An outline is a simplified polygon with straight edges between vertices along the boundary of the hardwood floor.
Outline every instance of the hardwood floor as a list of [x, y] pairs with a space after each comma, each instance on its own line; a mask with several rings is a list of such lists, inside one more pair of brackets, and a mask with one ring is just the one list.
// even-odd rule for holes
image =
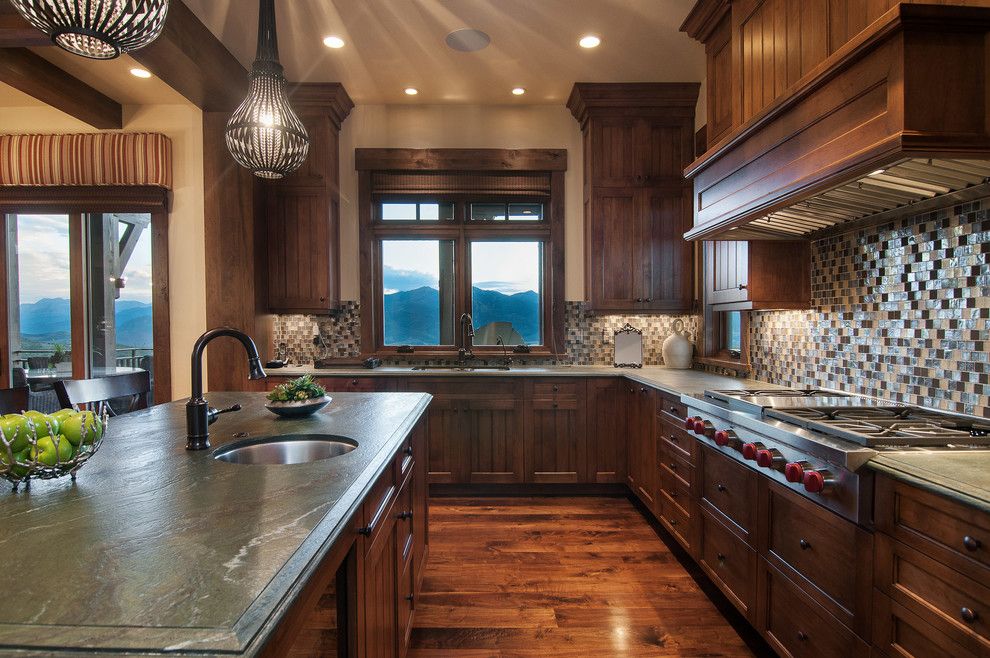
[[737, 657], [755, 655], [632, 504], [624, 498], [583, 498], [432, 499], [430, 510], [430, 552], [422, 594], [417, 604], [409, 658], [575, 658], [673, 656]]

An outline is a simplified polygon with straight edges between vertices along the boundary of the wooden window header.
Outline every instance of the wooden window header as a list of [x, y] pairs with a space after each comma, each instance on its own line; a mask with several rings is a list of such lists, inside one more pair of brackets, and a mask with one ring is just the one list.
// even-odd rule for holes
[[387, 148], [383, 149], [357, 148], [355, 152], [355, 167], [358, 171], [479, 172], [546, 172], [567, 171], [567, 149], [421, 149]]

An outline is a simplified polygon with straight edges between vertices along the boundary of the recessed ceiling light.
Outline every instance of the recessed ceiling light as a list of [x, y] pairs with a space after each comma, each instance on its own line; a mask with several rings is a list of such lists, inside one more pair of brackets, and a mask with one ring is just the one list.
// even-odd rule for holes
[[588, 49], [597, 47], [600, 45], [601, 41], [600, 37], [593, 35], [586, 35], [579, 40], [579, 45], [584, 48]]
[[130, 72], [133, 76], [144, 79], [151, 78], [152, 74], [148, 71], [142, 68], [130, 68]]
[[516, 87], [512, 89], [512, 94], [519, 96], [524, 94], [526, 93], [526, 89], [522, 87]]
[[344, 47], [345, 43], [343, 39], [338, 36], [331, 35], [324, 38], [323, 42], [325, 46], [330, 48], [337, 49]]
[[417, 95], [419, 93], [417, 88], [412, 87], [408, 87], [404, 89], [404, 93], [411, 96]]
[[451, 49], [462, 52], [473, 52], [481, 50], [487, 47], [491, 41], [489, 35], [482, 31], [468, 28], [463, 28], [451, 32], [446, 36], [445, 42]]

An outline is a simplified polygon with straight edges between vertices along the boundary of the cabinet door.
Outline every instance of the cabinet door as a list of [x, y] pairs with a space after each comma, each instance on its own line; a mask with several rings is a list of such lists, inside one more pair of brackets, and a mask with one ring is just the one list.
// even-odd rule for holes
[[301, 313], [326, 311], [337, 303], [332, 268], [336, 266], [334, 246], [336, 238], [331, 229], [336, 224], [333, 220], [329, 193], [315, 188], [302, 188], [279, 186], [268, 190], [267, 244], [268, 266], [268, 309], [273, 312], [297, 312]]
[[394, 514], [390, 511], [382, 522], [389, 524], [382, 529], [382, 536], [364, 558], [362, 576], [363, 597], [361, 601], [363, 613], [362, 635], [359, 650], [360, 658], [393, 658], [397, 656], [399, 647], [398, 639], [397, 600], [398, 595], [396, 522]]
[[560, 398], [540, 398], [531, 400], [529, 406], [525, 460], [526, 464], [526, 481], [538, 483], [569, 483], [586, 482], [587, 448], [585, 429], [585, 405], [572, 395]]
[[441, 396], [435, 396], [428, 409], [427, 426], [428, 466], [428, 483], [463, 483], [468, 481], [468, 440], [463, 428], [462, 400]]
[[648, 223], [643, 220], [643, 197], [639, 190], [631, 188], [619, 189], [598, 189], [593, 192], [589, 243], [589, 295], [594, 309], [601, 310], [628, 310], [641, 308], [647, 295], [645, 288], [649, 270], [646, 245], [650, 238], [645, 232]]
[[628, 382], [623, 382], [624, 394], [626, 399], [625, 408], [628, 418], [626, 441], [627, 451], [626, 474], [626, 483], [632, 492], [637, 492], [642, 476], [642, 458], [641, 433], [642, 425], [639, 419], [642, 406], [637, 386]]
[[593, 378], [588, 381], [587, 428], [589, 465], [588, 469], [589, 481], [597, 483], [621, 483], [625, 481], [629, 409], [628, 385], [621, 379], [607, 378]]
[[636, 142], [639, 149], [638, 164], [632, 183], [651, 186], [674, 183], [680, 185], [684, 182], [683, 170], [693, 160], [694, 138], [693, 127], [682, 119], [676, 118], [670, 119], [651, 118], [637, 120]]
[[622, 187], [634, 184], [637, 179], [642, 178], [641, 149], [636, 140], [641, 137], [641, 127], [638, 131], [637, 119], [627, 117], [612, 117], [593, 120], [590, 128], [591, 138], [590, 142], [591, 152], [586, 154], [591, 169], [591, 185]]
[[646, 244], [649, 272], [646, 284], [646, 297], [643, 306], [644, 310], [667, 311], [690, 311], [693, 305], [694, 277], [694, 245], [683, 238], [684, 233], [692, 227], [691, 187], [679, 185], [648, 189], [643, 192], [643, 219], [646, 223], [643, 233], [647, 240]]
[[716, 304], [748, 301], [748, 280], [749, 266], [748, 262], [749, 244], [745, 241], [713, 241], [705, 243], [705, 262], [706, 304]]
[[655, 408], [655, 391], [649, 387], [641, 386], [637, 388], [637, 396], [639, 400], [637, 408], [637, 419], [639, 426], [637, 434], [639, 470], [636, 493], [647, 507], [656, 513], [657, 507], [657, 497], [659, 486], [659, 462], [658, 457], [657, 434], [655, 430], [656, 413]]
[[524, 435], [522, 406], [513, 398], [476, 397], [465, 401], [460, 424], [462, 435], [461, 442], [466, 444], [469, 457], [467, 481], [471, 483], [503, 483], [522, 482], [524, 478], [524, 463], [523, 459]]
[[731, 75], [732, 71], [731, 56], [731, 18], [727, 15], [715, 29], [706, 44], [707, 76], [706, 84], [707, 92], [707, 109], [708, 147], [711, 148], [732, 126], [732, 84]]

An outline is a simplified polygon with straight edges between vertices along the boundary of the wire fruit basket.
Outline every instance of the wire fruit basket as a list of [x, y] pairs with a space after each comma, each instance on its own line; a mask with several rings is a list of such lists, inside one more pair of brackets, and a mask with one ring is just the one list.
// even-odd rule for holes
[[77, 411], [69, 409], [47, 415], [36, 412], [26, 412], [22, 414], [9, 414], [0, 418], [0, 477], [12, 484], [15, 493], [21, 484], [29, 488], [31, 479], [47, 480], [68, 476], [74, 481], [78, 471], [97, 451], [102, 444], [108, 425], [108, 415], [105, 410], [100, 414], [90, 411]]

